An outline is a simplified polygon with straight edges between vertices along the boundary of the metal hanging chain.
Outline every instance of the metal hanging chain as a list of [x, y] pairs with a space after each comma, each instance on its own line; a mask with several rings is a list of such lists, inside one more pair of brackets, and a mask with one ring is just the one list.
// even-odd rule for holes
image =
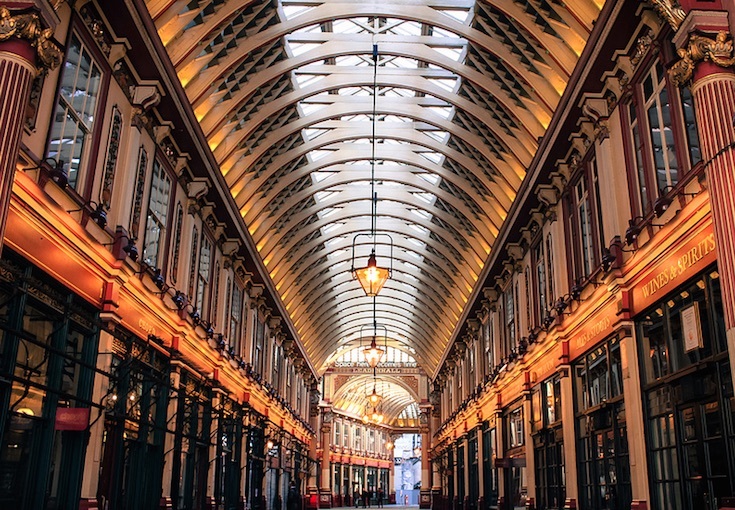
[[373, 90], [372, 97], [373, 101], [372, 110], [372, 119], [371, 176], [371, 192], [372, 210], [371, 233], [371, 237], [373, 237], [374, 249], [376, 244], [375, 231], [376, 233], [377, 199], [377, 194], [375, 191], [375, 174], [376, 142], [376, 111], [377, 89], [378, 44], [373, 44]]

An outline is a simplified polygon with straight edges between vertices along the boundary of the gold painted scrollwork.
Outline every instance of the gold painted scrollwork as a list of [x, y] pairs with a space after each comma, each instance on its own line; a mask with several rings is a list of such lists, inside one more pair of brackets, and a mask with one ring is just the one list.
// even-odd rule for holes
[[730, 67], [735, 65], [735, 59], [732, 55], [733, 51], [733, 41], [728, 39], [728, 34], [721, 30], [714, 39], [704, 36], [696, 34], [691, 34], [687, 46], [678, 50], [680, 60], [673, 65], [670, 70], [672, 81], [678, 86], [684, 85], [690, 81], [692, 77], [694, 69], [697, 63], [703, 61], [710, 61], [721, 67]]
[[681, 7], [678, 1], [674, 0], [649, 0], [652, 5], [662, 18], [668, 22], [675, 32], [676, 32], [686, 16], [686, 12]]
[[53, 29], [49, 28], [43, 29], [38, 15], [31, 13], [13, 14], [5, 7], [0, 7], [0, 42], [14, 38], [23, 39], [29, 41], [36, 51], [39, 65], [39, 71], [44, 72], [55, 68], [60, 64], [62, 57], [62, 51], [52, 39]]

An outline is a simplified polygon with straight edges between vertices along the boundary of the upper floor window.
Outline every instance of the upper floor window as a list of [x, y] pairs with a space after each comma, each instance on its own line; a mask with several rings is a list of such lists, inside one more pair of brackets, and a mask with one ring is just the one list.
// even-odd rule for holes
[[546, 315], [549, 307], [548, 298], [549, 294], [546, 267], [546, 260], [544, 251], [544, 243], [542, 241], [537, 243], [533, 249], [533, 263], [535, 267], [534, 275], [536, 291], [535, 316], [535, 325], [539, 325]]
[[[633, 204], [636, 214], [646, 215], [658, 197], [666, 194], [671, 187], [676, 186], [684, 173], [701, 160], [700, 145], [696, 126], [694, 108], [691, 92], [686, 88], [679, 89], [670, 84], [661, 59], [657, 58], [645, 71], [634, 88], [633, 99], [628, 106], [629, 142], [631, 146], [631, 179], [636, 185]], [[661, 52], [666, 58], [673, 51], [664, 44]]]
[[493, 343], [493, 318], [491, 313], [483, 324], [482, 328], [486, 361], [487, 365], [487, 372], [489, 372], [496, 366]]
[[232, 286], [232, 290], [231, 303], [229, 313], [229, 329], [228, 336], [230, 343], [234, 348], [237, 353], [241, 353], [240, 347], [242, 326], [241, 328], [243, 308], [242, 306], [243, 300], [243, 290], [236, 282]]
[[523, 416], [523, 407], [518, 407], [508, 413], [508, 426], [509, 430], [508, 439], [508, 447], [511, 448], [521, 446], [525, 443]]
[[145, 264], [155, 267], [160, 267], [163, 259], [166, 231], [168, 224], [169, 203], [172, 183], [171, 179], [160, 161], [156, 159], [153, 166], [149, 200], [146, 222], [146, 230], [143, 251]]
[[508, 355], [515, 346], [516, 344], [516, 300], [514, 295], [515, 287], [511, 282], [503, 294], [501, 299], [503, 308], [502, 312], [504, 329], [504, 342], [502, 355]]
[[78, 189], [81, 181], [80, 177], [89, 149], [89, 144], [98, 112], [99, 94], [102, 82], [103, 74], [92, 53], [76, 32], [72, 33], [68, 45], [65, 62], [61, 74], [58, 100], [51, 127], [48, 153], [49, 157], [69, 163], [68, 172], [68, 186]]
[[571, 258], [573, 271], [572, 275], [574, 279], [583, 279], [590, 276], [597, 263], [604, 243], [603, 239], [598, 170], [596, 160], [592, 158], [581, 165], [582, 169], [572, 182], [567, 210], [568, 214], [568, 231], [571, 235], [570, 249], [572, 250]]
[[256, 323], [253, 356], [253, 367], [258, 373], [262, 373], [263, 354], [265, 342], [265, 323], [258, 314], [256, 318]]
[[195, 306], [199, 307], [203, 314], [207, 314], [208, 310], [208, 303], [209, 287], [212, 264], [212, 245], [203, 229], [201, 235], [201, 240], [197, 276]]

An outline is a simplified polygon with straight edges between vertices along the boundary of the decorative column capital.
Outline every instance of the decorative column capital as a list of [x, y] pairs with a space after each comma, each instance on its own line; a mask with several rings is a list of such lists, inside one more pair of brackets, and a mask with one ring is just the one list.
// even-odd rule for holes
[[733, 51], [733, 43], [728, 33], [724, 31], [719, 31], [714, 38], [694, 33], [690, 34], [686, 47], [680, 48], [678, 54], [681, 60], [675, 63], [670, 70], [672, 80], [676, 86], [681, 86], [689, 82], [692, 78], [695, 67], [699, 62], [709, 61], [723, 68], [728, 68], [735, 65], [735, 59], [732, 55]]
[[649, 0], [649, 2], [663, 19], [668, 22], [675, 32], [676, 32], [686, 17], [686, 13], [677, 0]]
[[22, 12], [12, 12], [6, 7], [0, 5], [0, 43], [14, 38], [28, 41], [35, 50], [37, 57], [37, 65], [39, 72], [44, 73], [59, 66], [62, 59], [62, 51], [51, 38], [54, 32], [53, 28], [44, 28], [39, 17], [36, 13]]

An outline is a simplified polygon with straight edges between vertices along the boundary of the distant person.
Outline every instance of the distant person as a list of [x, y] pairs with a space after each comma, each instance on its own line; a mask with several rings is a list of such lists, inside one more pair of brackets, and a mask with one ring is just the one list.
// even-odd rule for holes
[[355, 508], [359, 508], [360, 494], [358, 490], [359, 489], [355, 489], [353, 496], [354, 504]]
[[369, 508], [369, 495], [370, 497], [369, 491], [365, 488], [362, 493], [363, 507], [365, 508]]
[[377, 504], [378, 508], [382, 508], [383, 506], [384, 491], [383, 491], [382, 487], [378, 489], [377, 494]]
[[300, 510], [301, 503], [300, 498], [300, 494], [294, 482], [295, 481], [291, 481], [289, 487], [287, 495], [287, 510]]

